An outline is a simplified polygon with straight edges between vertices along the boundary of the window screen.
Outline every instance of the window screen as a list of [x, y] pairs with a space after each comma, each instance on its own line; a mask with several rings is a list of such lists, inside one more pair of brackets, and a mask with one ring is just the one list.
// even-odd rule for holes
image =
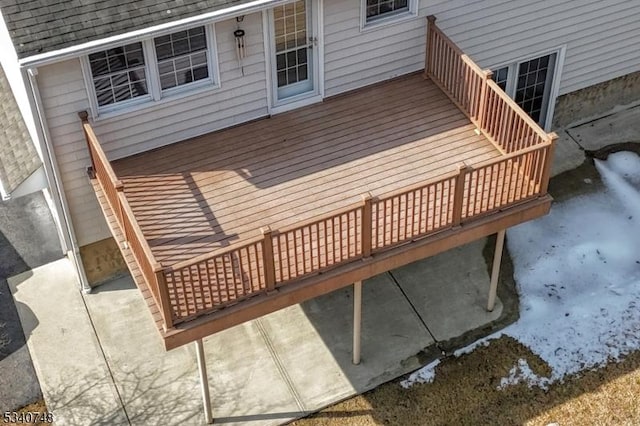
[[155, 38], [154, 41], [158, 65], [160, 85], [163, 90], [201, 80], [209, 77], [206, 35], [204, 27], [199, 27]]

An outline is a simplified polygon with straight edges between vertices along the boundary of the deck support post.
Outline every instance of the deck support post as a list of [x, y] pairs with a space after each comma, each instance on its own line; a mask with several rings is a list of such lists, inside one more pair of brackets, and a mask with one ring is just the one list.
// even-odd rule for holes
[[212, 412], [206, 365], [203, 343], [202, 339], [195, 340], [198, 367], [200, 378], [205, 418], [205, 422], [208, 424], [213, 424], [213, 419]]
[[359, 365], [361, 358], [361, 331], [362, 297], [362, 281], [358, 281], [353, 284], [353, 298], [354, 302], [353, 311], [353, 356], [352, 361], [354, 365]]
[[506, 230], [502, 229], [497, 233], [495, 250], [494, 255], [492, 270], [490, 281], [490, 286], [487, 309], [490, 312], [494, 310], [497, 290], [497, 286], [502, 256]]

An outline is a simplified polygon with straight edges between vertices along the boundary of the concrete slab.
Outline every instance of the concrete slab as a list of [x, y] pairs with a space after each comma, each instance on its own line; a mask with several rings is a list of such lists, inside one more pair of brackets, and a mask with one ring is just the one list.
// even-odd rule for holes
[[419, 367], [420, 363], [415, 355], [435, 343], [399, 289], [386, 273], [363, 282], [362, 353], [361, 365], [352, 365], [353, 297], [352, 288], [345, 288], [275, 313], [257, 320], [262, 325], [278, 359], [291, 382], [304, 410], [313, 411], [345, 398], [367, 390]]
[[[493, 314], [484, 313], [489, 277], [482, 253], [484, 240], [426, 261], [365, 281], [363, 291], [362, 360], [358, 367], [351, 364], [352, 336], [352, 288], [346, 288], [211, 336], [204, 341], [215, 423], [263, 425], [281, 424], [366, 390], [418, 368], [440, 352], [426, 326], [430, 328], [439, 340], [445, 340], [487, 323], [500, 316], [502, 305], [499, 301]], [[145, 302], [129, 277], [113, 280], [87, 295], [81, 295], [74, 283], [70, 264], [64, 261], [13, 282], [17, 299], [30, 309], [21, 308], [23, 321], [29, 331], [43, 329], [43, 335], [30, 334], [47, 401], [57, 416], [59, 425], [74, 424], [195, 425], [203, 423], [203, 409], [194, 347], [189, 345], [165, 353]], [[66, 315], [59, 315], [61, 305]], [[42, 293], [56, 296], [43, 298]], [[36, 324], [44, 320], [46, 327]]]
[[556, 147], [551, 172], [552, 176], [555, 176], [578, 167], [585, 161], [585, 155], [584, 151], [573, 139], [566, 131], [561, 131], [557, 133], [559, 137], [556, 143]]
[[438, 342], [445, 341], [461, 336], [468, 331], [483, 327], [499, 318], [503, 308], [502, 301], [498, 298], [493, 312], [487, 312], [486, 308], [490, 278], [487, 266], [483, 256], [483, 249], [487, 239], [482, 239], [435, 256], [394, 270], [390, 272], [407, 296]]
[[[264, 338], [264, 332], [255, 320], [214, 335], [204, 340], [209, 380], [215, 423], [237, 425], [243, 424], [260, 425], [278, 425], [304, 415], [282, 367], [273, 356], [273, 349]], [[195, 360], [195, 347], [189, 344], [188, 348], [193, 360]]]
[[62, 253], [52, 217], [42, 193], [34, 193], [16, 199], [0, 202], [0, 385], [0, 413], [16, 409], [41, 399], [42, 394], [26, 343], [25, 338], [13, 298], [6, 282], [6, 278], [24, 272], [62, 257]]
[[579, 126], [574, 127], [567, 130], [580, 146], [586, 150], [597, 150], [605, 146], [616, 143], [629, 142], [640, 142], [640, 106], [636, 106]]
[[119, 395], [110, 378], [110, 372], [104, 358], [82, 299], [74, 270], [68, 259], [63, 259], [10, 278], [8, 282], [17, 304], [17, 309], [47, 405], [59, 425], [94, 424], [116, 425], [128, 424], [126, 416], [119, 402]]
[[[129, 418], [133, 425], [161, 424], [166, 425], [191, 425], [202, 424], [204, 420], [198, 373], [196, 367], [195, 348], [189, 345], [165, 353], [146, 306], [130, 277], [124, 277], [101, 286], [85, 298], [98, 335]], [[298, 407], [255, 323], [247, 323], [204, 339], [214, 416], [217, 423], [279, 424], [300, 415]]]

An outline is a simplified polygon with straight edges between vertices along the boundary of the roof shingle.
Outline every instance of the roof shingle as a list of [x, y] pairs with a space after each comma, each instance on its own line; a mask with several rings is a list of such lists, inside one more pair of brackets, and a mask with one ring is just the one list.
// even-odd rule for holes
[[0, 181], [7, 193], [13, 192], [19, 185], [39, 168], [41, 163], [18, 106], [2, 68], [0, 65]]
[[160, 24], [178, 20], [247, 3], [253, 0], [101, 0], [0, 0], [0, 7], [19, 58], [23, 58], [64, 48], [79, 44], [129, 32]]

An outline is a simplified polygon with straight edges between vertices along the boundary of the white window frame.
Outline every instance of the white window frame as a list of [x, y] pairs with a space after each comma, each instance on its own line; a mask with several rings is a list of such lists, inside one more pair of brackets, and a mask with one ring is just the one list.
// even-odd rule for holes
[[554, 69], [551, 86], [549, 94], [549, 103], [546, 113], [544, 131], [550, 131], [552, 124], [555, 108], [555, 104], [559, 93], [560, 83], [566, 51], [566, 44], [558, 47], [539, 51], [516, 58], [518, 59], [503, 62], [489, 68], [496, 71], [502, 68], [509, 68], [509, 78], [508, 78], [505, 92], [511, 97], [511, 94], [514, 93], [517, 77], [513, 77], [517, 74], [519, 64], [539, 57], [556, 54]]
[[[91, 115], [94, 120], [106, 119], [143, 108], [146, 108], [168, 102], [208, 90], [220, 89], [220, 72], [216, 38], [215, 23], [199, 25], [204, 26], [207, 45], [206, 51], [208, 68], [208, 78], [163, 90], [161, 88], [154, 39], [160, 36], [174, 33], [183, 30], [174, 28], [165, 32], [156, 34], [152, 37], [130, 41], [126, 44], [137, 42], [142, 42], [145, 64], [145, 70], [147, 81], [148, 95], [142, 96], [100, 107], [98, 103], [90, 65], [88, 57], [92, 52], [80, 57], [82, 72], [90, 104]], [[112, 47], [107, 47], [96, 51], [103, 51]]]
[[[91, 105], [91, 109], [94, 117], [97, 116], [97, 112], [108, 113], [121, 109], [147, 103], [153, 99], [153, 96], [150, 78], [150, 68], [144, 42], [141, 42], [145, 62], [144, 66], [145, 74], [145, 78], [147, 86], [147, 94], [133, 98], [103, 106], [98, 106], [97, 95], [95, 89], [94, 78], [91, 67], [88, 54], [81, 57], [81, 61], [83, 77], [85, 81], [85, 86], [87, 89]], [[135, 40], [121, 45], [122, 46], [139, 42], [139, 40]], [[97, 52], [100, 52], [109, 49], [102, 49]]]
[[360, 30], [365, 31], [403, 22], [418, 17], [418, 0], [408, 0], [408, 10], [404, 11], [391, 13], [387, 16], [383, 15], [368, 22], [367, 19], [367, 6], [366, 4], [367, 0], [360, 0]]

